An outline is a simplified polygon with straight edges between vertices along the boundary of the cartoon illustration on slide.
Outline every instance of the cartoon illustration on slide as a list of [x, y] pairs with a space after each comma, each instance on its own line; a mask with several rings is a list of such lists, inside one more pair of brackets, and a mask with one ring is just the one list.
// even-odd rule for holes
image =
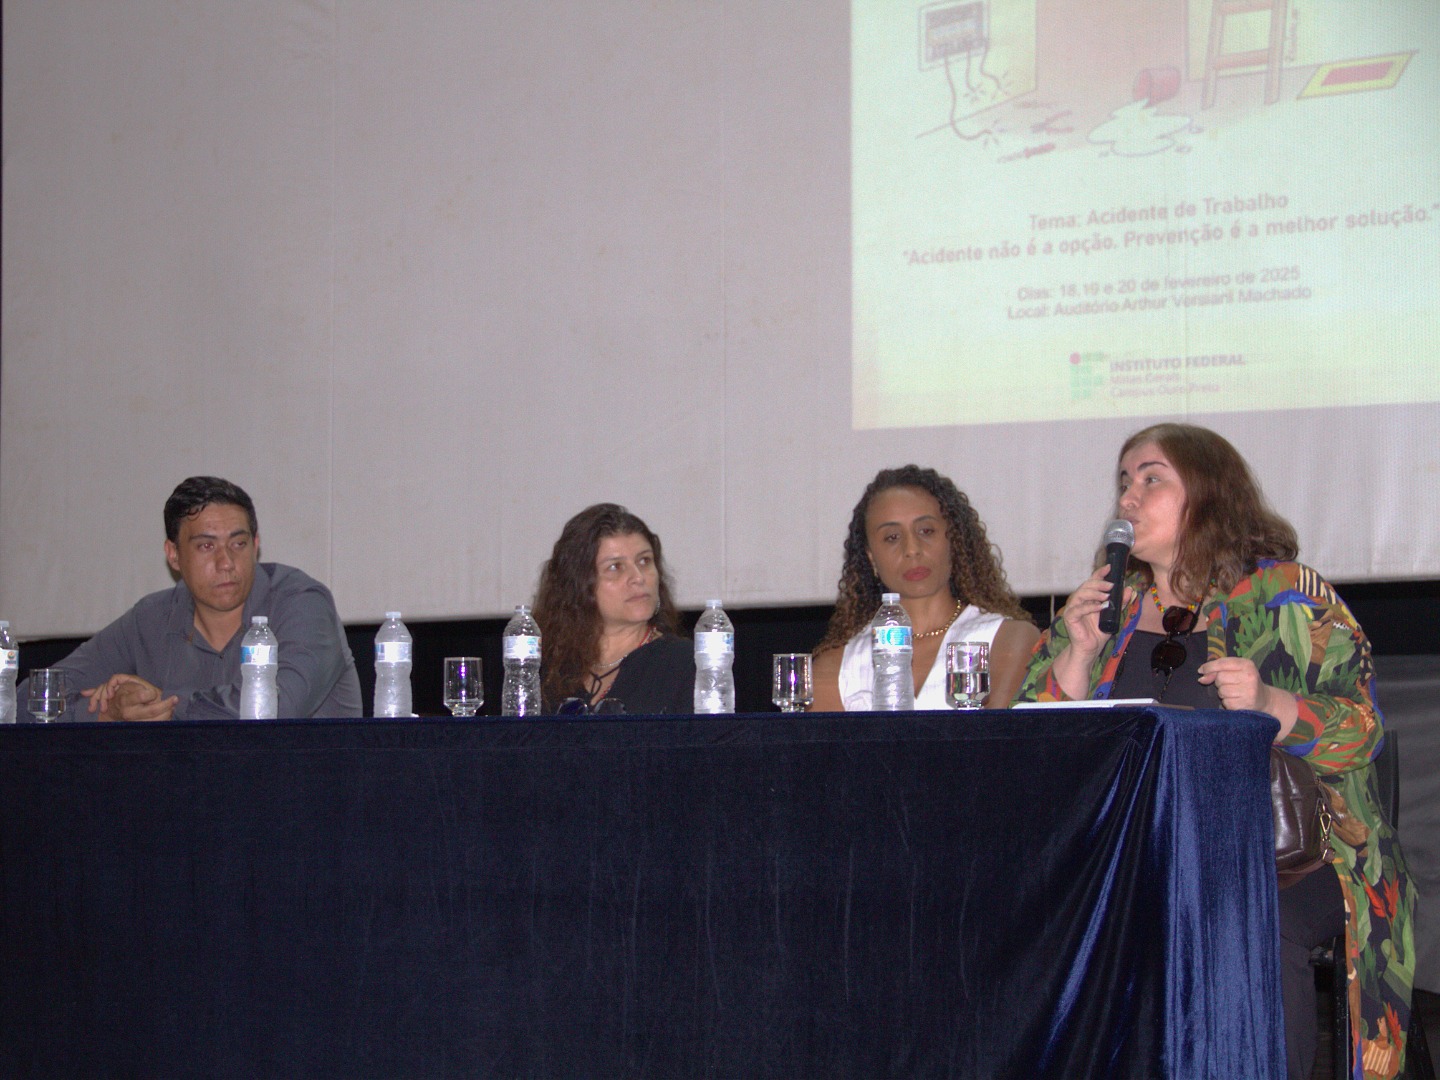
[[997, 163], [1018, 162], [1055, 151], [1078, 150], [1129, 157], [1193, 150], [1200, 135], [1252, 120], [1270, 107], [1341, 95], [1390, 89], [1399, 82], [1414, 51], [1394, 52], [1368, 5], [1337, 4], [1330, 0], [1127, 0], [1100, 6], [1078, 0], [1021, 0], [940, 0], [918, 7], [918, 70], [937, 108], [927, 113], [919, 139], [957, 139], [983, 150]]
[[[960, 0], [851, 0], [853, 424], [865, 428], [1131, 416], [1325, 406], [1337, 386], [1355, 404], [1440, 399], [1440, 365], [1434, 364], [1435, 279], [1440, 270], [1440, 181], [1431, 118], [1440, 83], [1440, 25], [1432, 0]], [[1406, 358], [1403, 377], [1374, 377], [1393, 358]]]

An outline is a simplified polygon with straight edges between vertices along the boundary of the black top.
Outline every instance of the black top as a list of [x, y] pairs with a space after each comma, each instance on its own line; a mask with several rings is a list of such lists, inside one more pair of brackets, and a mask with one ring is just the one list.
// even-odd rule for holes
[[1169, 676], [1168, 687], [1165, 676], [1154, 674], [1150, 664], [1151, 653], [1167, 635], [1137, 630], [1133, 633], [1112, 686], [1110, 697], [1115, 699], [1134, 698], [1153, 698], [1164, 704], [1216, 710], [1221, 707], [1215, 686], [1198, 683], [1198, 668], [1207, 658], [1207, 633], [1202, 629], [1178, 639], [1186, 649], [1186, 660]]
[[628, 715], [661, 715], [692, 714], [695, 673], [693, 644], [689, 639], [670, 636], [662, 636], [636, 649], [625, 657], [605, 701], [620, 701]]

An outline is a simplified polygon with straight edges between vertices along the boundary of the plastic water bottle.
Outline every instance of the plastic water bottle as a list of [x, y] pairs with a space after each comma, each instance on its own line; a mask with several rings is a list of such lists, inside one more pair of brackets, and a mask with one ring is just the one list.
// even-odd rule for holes
[[242, 639], [241, 652], [241, 666], [242, 678], [240, 712], [240, 719], [276, 719], [278, 710], [276, 678], [278, 669], [278, 643], [265, 615], [252, 616], [251, 626]]
[[18, 672], [18, 647], [10, 633], [8, 620], [0, 620], [0, 723], [14, 723], [17, 719], [16, 683]]
[[873, 681], [873, 709], [877, 711], [901, 711], [914, 709], [914, 690], [912, 666], [913, 645], [911, 620], [900, 602], [898, 593], [883, 593], [881, 605], [871, 622]]
[[376, 678], [374, 698], [374, 712], [377, 717], [409, 717], [412, 713], [411, 672], [412, 668], [413, 640], [398, 611], [389, 611], [375, 638], [375, 662]]
[[696, 714], [730, 714], [735, 712], [735, 686], [732, 668], [735, 654], [734, 627], [718, 599], [710, 599], [695, 626], [694, 639], [696, 674], [692, 705]]
[[523, 716], [539, 714], [542, 710], [540, 677], [541, 657], [541, 631], [531, 614], [528, 605], [518, 605], [503, 632], [503, 655], [504, 673], [502, 689], [501, 713], [507, 716]]

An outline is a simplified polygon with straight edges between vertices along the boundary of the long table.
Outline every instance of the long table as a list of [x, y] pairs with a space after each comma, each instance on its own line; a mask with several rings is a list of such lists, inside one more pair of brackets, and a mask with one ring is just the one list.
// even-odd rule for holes
[[656, 719], [396, 720], [6, 726], [0, 730], [0, 1076], [401, 1077], [541, 1076], [954, 1077], [1263, 1077], [1284, 1075], [1266, 750], [1276, 723], [1254, 714], [1084, 708], [1078, 711]]

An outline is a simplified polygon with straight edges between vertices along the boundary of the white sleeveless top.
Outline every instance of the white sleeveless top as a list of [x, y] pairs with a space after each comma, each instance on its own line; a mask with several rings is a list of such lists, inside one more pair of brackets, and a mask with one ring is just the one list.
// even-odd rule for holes
[[[949, 708], [945, 695], [945, 647], [953, 641], [982, 641], [991, 644], [1006, 616], [983, 611], [973, 604], [966, 607], [951, 625], [944, 636], [935, 661], [921, 686], [916, 688], [915, 705], [916, 710], [945, 710]], [[868, 626], [848, 641], [844, 647], [839, 674], [839, 689], [844, 709], [848, 711], [873, 711], [872, 631]]]

